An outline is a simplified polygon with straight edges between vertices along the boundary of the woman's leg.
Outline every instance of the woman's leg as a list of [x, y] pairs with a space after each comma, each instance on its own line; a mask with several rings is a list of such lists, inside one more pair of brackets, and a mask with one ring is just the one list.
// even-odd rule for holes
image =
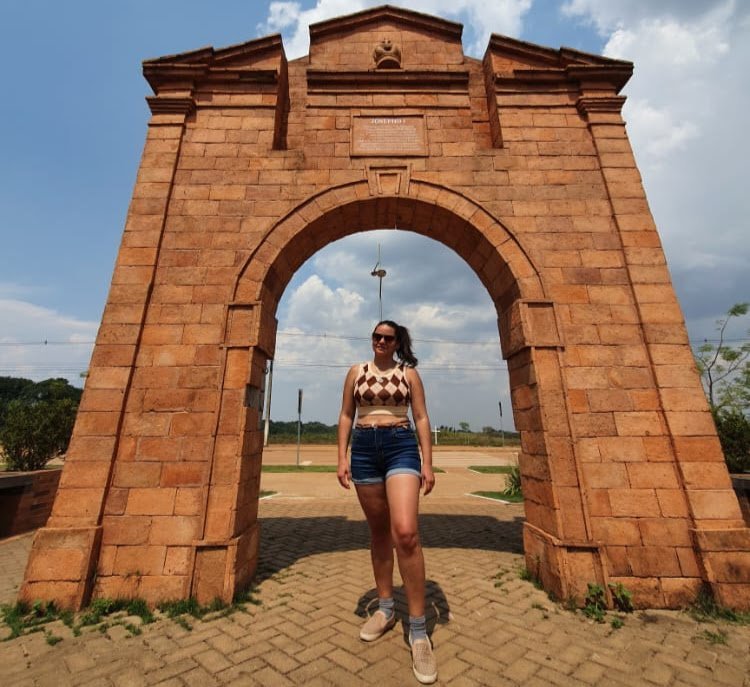
[[390, 516], [385, 486], [382, 482], [374, 484], [356, 485], [356, 491], [370, 529], [371, 539], [371, 557], [376, 587], [379, 598], [391, 598], [393, 594], [393, 571], [394, 563]]
[[394, 474], [387, 479], [385, 488], [390, 519], [391, 538], [395, 547], [399, 568], [406, 592], [409, 615], [415, 617], [424, 615], [425, 603], [425, 569], [423, 553], [419, 536], [417, 519], [420, 483], [420, 479], [414, 474]]

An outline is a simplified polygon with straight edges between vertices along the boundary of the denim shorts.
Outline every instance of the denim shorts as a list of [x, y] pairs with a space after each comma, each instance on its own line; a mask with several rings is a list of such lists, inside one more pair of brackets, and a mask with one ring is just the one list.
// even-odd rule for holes
[[377, 427], [355, 428], [352, 435], [351, 450], [351, 479], [354, 484], [371, 484], [382, 483], [394, 474], [413, 474], [421, 479], [421, 461], [414, 429], [408, 426], [399, 427]]

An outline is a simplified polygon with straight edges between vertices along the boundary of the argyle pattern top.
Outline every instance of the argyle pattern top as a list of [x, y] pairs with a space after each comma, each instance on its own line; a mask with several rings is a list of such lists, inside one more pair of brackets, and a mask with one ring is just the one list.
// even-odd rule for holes
[[401, 364], [390, 370], [384, 375], [379, 373], [371, 363], [362, 363], [359, 367], [359, 371], [354, 386], [354, 398], [357, 405], [362, 407], [373, 406], [408, 406], [410, 401], [410, 393], [406, 376], [405, 365]]

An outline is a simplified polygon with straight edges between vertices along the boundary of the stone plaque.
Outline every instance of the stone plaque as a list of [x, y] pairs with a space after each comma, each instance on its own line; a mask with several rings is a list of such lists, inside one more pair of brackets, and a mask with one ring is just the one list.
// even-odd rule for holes
[[352, 116], [351, 156], [427, 156], [427, 148], [424, 115], [406, 115], [404, 116]]

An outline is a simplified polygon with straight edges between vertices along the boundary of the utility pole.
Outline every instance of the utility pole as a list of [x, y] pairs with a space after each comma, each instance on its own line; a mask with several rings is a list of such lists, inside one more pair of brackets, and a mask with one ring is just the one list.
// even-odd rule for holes
[[271, 406], [272, 392], [273, 370], [273, 360], [269, 360], [268, 379], [268, 388], [266, 408], [266, 413], [264, 429], [264, 447], [268, 445], [268, 441], [270, 429], [270, 420]]
[[501, 444], [504, 448], [504, 437], [503, 420], [502, 403], [503, 402], [499, 401], [499, 410], [500, 420], [501, 440]]
[[296, 465], [299, 466], [300, 464], [300, 454], [301, 432], [301, 417], [302, 407], [303, 391], [300, 387], [298, 390], [298, 417], [297, 446]]

